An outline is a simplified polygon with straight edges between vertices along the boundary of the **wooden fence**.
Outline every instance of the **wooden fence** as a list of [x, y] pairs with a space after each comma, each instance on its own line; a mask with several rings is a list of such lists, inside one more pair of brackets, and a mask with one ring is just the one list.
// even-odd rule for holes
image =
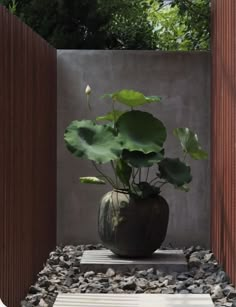
[[212, 233], [211, 237], [212, 247], [219, 261], [224, 267], [231, 277], [234, 283], [236, 283], [236, 0], [213, 0], [212, 3], [212, 105], [212, 145], [211, 149], [212, 169], [212, 222], [211, 220]]
[[20, 301], [27, 292], [29, 285], [34, 282], [37, 273], [42, 267], [50, 251], [55, 247], [56, 241], [56, 50], [50, 46], [41, 38], [14, 16], [9, 13], [6, 9], [0, 6], [0, 297], [10, 307], [20, 307]]

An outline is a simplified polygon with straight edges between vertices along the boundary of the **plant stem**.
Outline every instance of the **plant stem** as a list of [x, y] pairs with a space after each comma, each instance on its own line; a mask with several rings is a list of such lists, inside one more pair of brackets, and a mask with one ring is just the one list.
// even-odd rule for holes
[[150, 167], [148, 167], [147, 170], [146, 178], [146, 182], [147, 182], [149, 174]]
[[90, 112], [92, 110], [89, 100], [89, 95], [87, 95], [87, 104]]
[[[161, 178], [158, 177], [156, 177], [150, 181], [149, 184], [150, 184], [159, 179]], [[159, 183], [163, 183], [163, 181], [159, 181]]]
[[98, 173], [99, 173], [110, 183], [113, 188], [115, 188], [115, 184], [114, 183], [110, 177], [106, 175], [99, 169], [94, 161], [92, 161], [92, 165], [94, 166]]
[[119, 186], [118, 181], [118, 177], [116, 171], [115, 166], [113, 161], [111, 161], [111, 165], [114, 173], [115, 175], [116, 185], [118, 189]]
[[132, 169], [132, 183], [134, 184], [135, 183], [135, 179], [138, 173], [139, 169], [138, 168], [135, 174], [135, 172], [133, 166]]
[[114, 104], [115, 102], [112, 98], [112, 111], [114, 115], [114, 129], [116, 129], [116, 118]]
[[139, 184], [141, 182], [141, 178], [142, 172], [141, 168], [139, 168]]
[[160, 188], [164, 186], [164, 185], [168, 183], [169, 182], [165, 182], [163, 183], [158, 187]]

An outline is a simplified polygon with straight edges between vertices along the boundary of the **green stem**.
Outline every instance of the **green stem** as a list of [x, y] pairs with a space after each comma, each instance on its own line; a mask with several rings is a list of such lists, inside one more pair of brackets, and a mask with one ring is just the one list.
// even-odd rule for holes
[[116, 171], [115, 166], [113, 161], [111, 161], [111, 164], [113, 171], [115, 175], [116, 184], [117, 188], [119, 188], [118, 179], [118, 177]]
[[112, 98], [112, 111], [114, 115], [114, 129], [116, 129], [117, 131], [116, 125], [116, 121], [117, 119], [116, 118], [114, 104], [115, 102]]
[[92, 110], [89, 100], [89, 95], [87, 95], [87, 101], [88, 107], [90, 111]]
[[146, 183], [148, 181], [149, 171], [150, 171], [150, 167], [148, 167], [146, 177]]
[[141, 168], [139, 168], [139, 184], [141, 182], [141, 178], [142, 172]]
[[166, 182], [162, 183], [159, 187], [159, 189], [163, 187], [164, 185], [168, 183], [169, 182]]
[[[153, 183], [155, 181], [161, 179], [158, 177], [156, 177], [150, 181], [149, 184]], [[163, 181], [159, 181], [159, 183], [163, 183]]]
[[137, 169], [136, 174], [133, 167], [132, 169], [132, 183], [134, 184], [135, 183], [135, 179], [139, 171], [139, 169]]
[[115, 188], [115, 185], [111, 178], [103, 173], [97, 166], [94, 161], [92, 161], [92, 165], [94, 166], [98, 173], [99, 173], [110, 183], [113, 188]]

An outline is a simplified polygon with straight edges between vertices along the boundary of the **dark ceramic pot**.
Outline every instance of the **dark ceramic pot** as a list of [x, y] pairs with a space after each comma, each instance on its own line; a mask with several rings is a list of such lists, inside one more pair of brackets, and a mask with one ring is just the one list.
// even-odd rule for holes
[[123, 191], [111, 191], [104, 195], [101, 201], [98, 220], [98, 227], [99, 235], [105, 247], [109, 249], [114, 253], [120, 256], [136, 258], [141, 257], [147, 257], [153, 254], [153, 252], [161, 246], [165, 238], [167, 230], [169, 217], [169, 208], [167, 203], [163, 197], [159, 196], [154, 198], [142, 199], [136, 199]]

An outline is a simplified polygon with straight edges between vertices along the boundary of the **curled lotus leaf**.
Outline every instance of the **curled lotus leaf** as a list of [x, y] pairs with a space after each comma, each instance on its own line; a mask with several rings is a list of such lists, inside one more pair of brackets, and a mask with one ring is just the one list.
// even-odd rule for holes
[[107, 183], [103, 180], [97, 177], [80, 177], [80, 181], [81, 183], [90, 184], [105, 184]]
[[94, 161], [98, 163], [106, 163], [112, 160], [118, 159], [121, 153], [121, 145], [119, 140], [114, 130], [111, 126], [105, 125], [100, 125], [96, 124], [92, 121], [88, 120], [83, 120], [81, 121], [74, 121], [67, 127], [65, 131], [64, 138], [66, 145], [69, 151], [74, 155], [81, 158], [88, 159]]
[[203, 159], [207, 159], [208, 155], [204, 150], [202, 150], [200, 143], [199, 143], [197, 134], [192, 131], [188, 128], [175, 128], [173, 132], [174, 134], [179, 140], [181, 144], [183, 151], [188, 154], [194, 159], [199, 160]]
[[168, 182], [172, 184], [177, 187], [182, 187], [187, 184], [191, 182], [192, 178], [191, 173], [191, 168], [177, 158], [176, 159], [172, 158], [164, 158], [159, 164], [159, 168], [160, 178], [164, 179]]
[[153, 116], [149, 113], [141, 111], [129, 111], [122, 115], [118, 120], [116, 124], [122, 144], [123, 149], [126, 149], [130, 151], [140, 151], [144, 153], [159, 152], [162, 150], [165, 141], [167, 136], [165, 127], [161, 121]]

